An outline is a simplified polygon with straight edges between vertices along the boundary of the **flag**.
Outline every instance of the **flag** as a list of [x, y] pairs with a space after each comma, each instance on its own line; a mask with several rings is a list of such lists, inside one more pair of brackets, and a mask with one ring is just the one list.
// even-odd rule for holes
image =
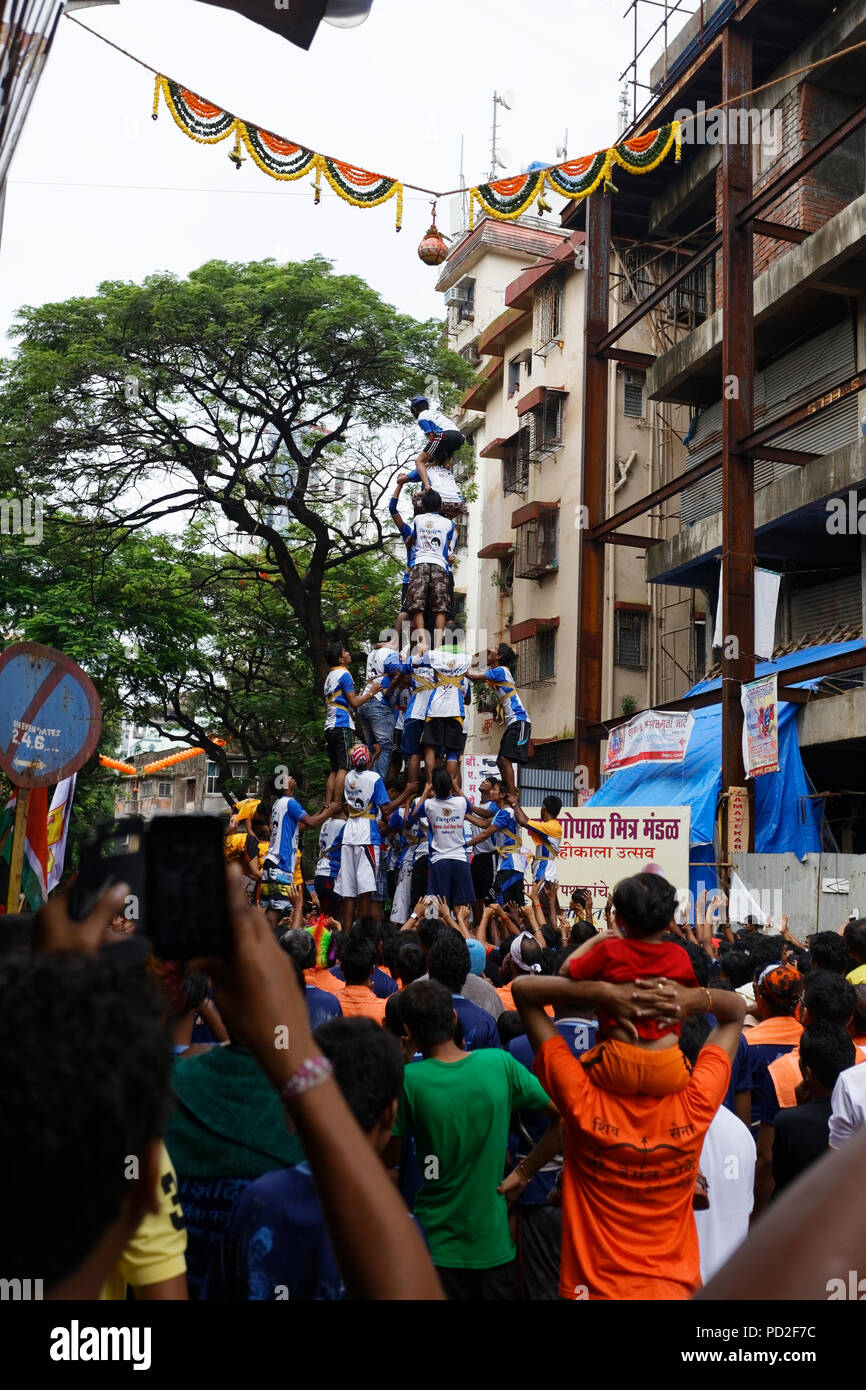
[[50, 893], [59, 883], [63, 874], [68, 831], [76, 780], [76, 773], [59, 783], [54, 792], [47, 822], [47, 892]]
[[[36, 910], [46, 899], [48, 844], [47, 824], [48, 818], [47, 787], [31, 789], [27, 820], [21, 886], [25, 910]], [[10, 798], [0, 816], [0, 861], [5, 867], [3, 878], [7, 885], [11, 861], [14, 824], [18, 794], [17, 790]], [[5, 910], [6, 893], [1, 908]]]

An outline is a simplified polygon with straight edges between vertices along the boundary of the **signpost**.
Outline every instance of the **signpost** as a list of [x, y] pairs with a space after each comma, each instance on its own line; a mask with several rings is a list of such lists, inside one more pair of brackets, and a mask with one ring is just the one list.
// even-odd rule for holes
[[30, 794], [32, 789], [54, 785], [79, 770], [95, 751], [101, 731], [101, 709], [98, 695], [88, 676], [72, 660], [56, 650], [29, 641], [10, 647], [0, 655], [0, 768], [18, 789], [6, 911], [18, 911]]

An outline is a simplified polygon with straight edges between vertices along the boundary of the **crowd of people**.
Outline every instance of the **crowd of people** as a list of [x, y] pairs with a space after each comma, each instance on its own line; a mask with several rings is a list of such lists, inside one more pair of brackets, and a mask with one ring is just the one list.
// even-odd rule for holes
[[[791, 1254], [789, 1188], [820, 1213], [829, 1198], [830, 1149], [860, 1148], [866, 1125], [866, 919], [797, 942], [783, 919], [776, 931], [728, 922], [718, 900], [699, 900], [693, 922], [682, 920], [674, 887], [657, 873], [643, 872], [618, 882], [599, 920], [588, 888], [559, 901], [560, 800], [548, 795], [536, 817], [522, 808], [515, 770], [526, 761], [531, 722], [513, 681], [513, 652], [501, 645], [480, 662], [446, 641], [449, 526], [434, 491], [458, 443], [423, 401], [412, 405], [431, 439], [417, 464], [420, 510], [411, 526], [392, 508], [407, 544], [408, 574], [402, 614], [420, 638], [402, 650], [390, 642], [373, 645], [358, 692], [343, 639], [334, 639], [324, 693], [329, 772], [321, 812], [307, 814], [291, 776], [278, 775], [268, 797], [236, 804], [225, 841], [233, 945], [225, 958], [159, 961], [123, 919], [126, 884], [108, 888], [83, 921], [71, 920], [67, 889], [55, 894], [35, 919], [7, 918], [0, 936], [0, 1174], [16, 1197], [0, 1235], [7, 1275], [42, 1280], [50, 1298], [268, 1301], [361, 1298], [436, 1300], [648, 1300], [731, 1297], [729, 1268], [749, 1267], [749, 1226], [768, 1207], [760, 1269], [774, 1262], [802, 1298]], [[493, 690], [504, 725], [498, 765], [472, 800], [463, 793], [464, 705], [474, 682]], [[315, 873], [302, 872], [301, 831], [318, 834]]]

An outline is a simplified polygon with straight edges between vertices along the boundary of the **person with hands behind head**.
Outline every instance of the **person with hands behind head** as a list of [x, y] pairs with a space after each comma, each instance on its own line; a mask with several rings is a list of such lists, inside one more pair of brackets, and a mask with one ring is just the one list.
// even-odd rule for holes
[[233, 1035], [245, 1042], [280, 1095], [300, 1139], [312, 1172], [334, 1253], [350, 1296], [363, 1299], [408, 1300], [442, 1299], [442, 1290], [429, 1256], [375, 1150], [368, 1142], [333, 1078], [332, 1069], [312, 1036], [306, 1006], [291, 962], [279, 948], [261, 912], [246, 906], [236, 874], [231, 875], [229, 887], [232, 916], [233, 952], [229, 961], [211, 959], [194, 962], [191, 968], [205, 970], [215, 980], [217, 1004]]
[[[702, 1140], [727, 1091], [745, 1009], [744, 1001], [732, 992], [688, 987], [662, 978], [620, 983], [525, 975], [513, 982], [514, 999], [536, 1053], [533, 1069], [561, 1115], [565, 1134], [563, 1190], [563, 1234], [559, 1292], [565, 1299], [637, 1300], [687, 1299], [700, 1284], [699, 1250], [692, 1206]], [[652, 1022], [661, 1033], [670, 1032], [692, 1013], [713, 1012], [718, 1023], [701, 1050], [685, 1089], [665, 1095], [617, 1094], [596, 1084], [587, 1053], [576, 1060], [544, 1010], [550, 1004], [573, 1013], [607, 1016], [634, 1042], [640, 1027]]]

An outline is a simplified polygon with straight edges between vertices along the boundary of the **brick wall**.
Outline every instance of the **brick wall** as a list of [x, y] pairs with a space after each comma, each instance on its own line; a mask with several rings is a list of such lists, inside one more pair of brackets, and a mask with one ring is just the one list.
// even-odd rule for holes
[[[810, 232], [816, 231], [864, 190], [864, 140], [862, 132], [856, 132], [803, 178], [784, 192], [762, 215], [764, 220], [774, 221]], [[793, 164], [841, 121], [857, 104], [849, 98], [803, 83], [787, 95], [777, 109], [776, 128], [779, 132], [776, 157], [768, 156], [759, 144], [753, 144], [753, 186], [755, 195]], [[789, 253], [796, 244], [757, 235], [754, 239], [754, 271], [756, 278], [774, 261]], [[719, 253], [716, 258], [716, 308], [721, 306], [723, 286], [722, 259]], [[717, 226], [721, 227], [722, 169], [720, 164], [716, 176], [716, 206]]]

